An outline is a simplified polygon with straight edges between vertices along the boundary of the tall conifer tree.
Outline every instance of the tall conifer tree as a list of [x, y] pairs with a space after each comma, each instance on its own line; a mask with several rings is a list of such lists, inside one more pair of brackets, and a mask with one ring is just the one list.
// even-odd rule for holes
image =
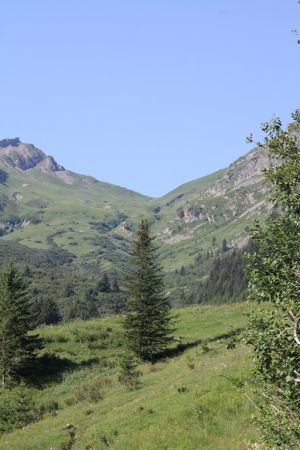
[[32, 323], [33, 323], [30, 305], [23, 282], [17, 270], [13, 265], [9, 265], [0, 278], [0, 369], [2, 388], [5, 388], [9, 379], [14, 377], [20, 368], [23, 368], [34, 359], [37, 351], [41, 348], [42, 344], [37, 335], [28, 335], [28, 332], [33, 328]]
[[130, 268], [126, 274], [126, 287], [128, 299], [128, 309], [124, 325], [129, 348], [139, 357], [143, 360], [154, 361], [158, 354], [167, 348], [173, 340], [172, 334], [173, 330], [169, 303], [164, 292], [163, 274], [157, 260], [157, 249], [150, 234], [150, 228], [147, 221], [142, 220], [132, 245], [132, 255], [130, 259]]

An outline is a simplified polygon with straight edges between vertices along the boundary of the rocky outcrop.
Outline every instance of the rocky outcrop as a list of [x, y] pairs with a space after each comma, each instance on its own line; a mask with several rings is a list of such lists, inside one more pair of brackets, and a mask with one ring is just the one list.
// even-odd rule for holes
[[57, 163], [52, 156], [45, 156], [45, 157], [41, 163], [42, 168], [48, 171], [52, 172], [63, 171], [65, 170], [63, 166]]
[[226, 177], [228, 181], [232, 182], [234, 186], [245, 184], [249, 184], [249, 181], [255, 183], [258, 179], [263, 177], [263, 170], [267, 167], [269, 163], [269, 159], [267, 154], [265, 150], [254, 150], [246, 155], [246, 156], [241, 158], [230, 166], [227, 172]]
[[40, 150], [34, 146], [30, 144], [25, 144], [21, 142], [19, 138], [13, 139], [5, 139], [0, 142], [0, 159], [5, 165], [9, 165], [15, 168], [25, 171], [33, 168], [39, 166], [43, 171], [48, 172], [52, 172], [65, 171], [64, 167], [60, 165], [56, 162], [52, 156], [47, 156]]
[[0, 140], [0, 148], [5, 148], [9, 146], [17, 147], [21, 142], [20, 143], [20, 138], [14, 138], [10, 139], [6, 139]]
[[212, 186], [208, 189], [207, 194], [210, 196], [215, 197], [224, 196], [227, 192], [244, 187], [253, 185], [263, 179], [263, 170], [269, 165], [270, 161], [266, 151], [267, 150], [263, 149], [255, 149], [251, 151], [246, 155], [240, 158], [229, 166], [229, 167], [219, 180]]

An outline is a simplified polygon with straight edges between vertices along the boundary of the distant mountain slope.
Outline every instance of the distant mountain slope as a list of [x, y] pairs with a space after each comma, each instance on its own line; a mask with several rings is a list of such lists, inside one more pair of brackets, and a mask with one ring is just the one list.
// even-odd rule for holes
[[262, 170], [268, 163], [266, 152], [261, 149], [254, 149], [227, 168], [205, 177], [186, 183], [161, 198], [153, 199], [120, 187], [69, 171], [31, 144], [25, 144], [17, 138], [0, 140], [0, 231], [3, 240], [14, 240], [33, 248], [46, 248], [57, 245], [77, 256], [77, 264], [87, 269], [100, 265], [103, 269], [120, 268], [126, 261], [132, 233], [138, 220], [142, 217], [147, 217], [153, 224], [153, 231], [162, 245], [162, 263], [170, 271], [183, 264], [193, 262], [196, 255], [214, 246], [219, 246], [225, 237], [230, 246], [241, 246], [245, 241], [252, 218], [260, 214], [264, 214], [268, 208], [266, 197], [269, 189], [262, 175]]
[[[30, 144], [24, 144], [18, 139], [4, 139], [0, 144], [0, 231], [4, 239], [16, 240], [25, 245], [36, 248], [46, 248], [55, 244], [68, 250], [80, 257], [82, 263], [88, 261], [94, 264], [100, 257], [105, 264], [124, 259], [124, 254], [127, 255], [128, 241], [122, 239], [122, 235], [113, 236], [114, 231], [127, 219], [133, 220], [145, 213], [150, 199], [140, 194], [126, 189], [66, 170], [50, 156], [46, 156], [43, 152]], [[108, 258], [102, 258], [103, 253], [107, 253]]]
[[266, 200], [269, 191], [269, 187], [264, 179], [262, 171], [268, 164], [268, 158], [265, 150], [256, 148], [240, 158], [228, 167], [213, 174], [188, 183], [183, 185], [155, 202], [156, 220], [154, 227], [159, 240], [163, 243], [169, 267], [178, 267], [179, 259], [182, 264], [192, 262], [196, 255], [207, 250], [220, 245], [225, 237], [230, 246], [241, 246], [246, 243], [248, 236], [248, 230], [253, 218], [265, 214], [269, 207]]

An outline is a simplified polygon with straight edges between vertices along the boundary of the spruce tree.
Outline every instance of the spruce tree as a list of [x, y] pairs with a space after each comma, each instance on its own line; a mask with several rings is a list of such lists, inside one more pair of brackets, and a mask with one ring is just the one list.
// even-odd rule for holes
[[31, 308], [24, 284], [17, 270], [13, 265], [9, 265], [4, 271], [0, 278], [0, 371], [2, 382], [2, 388], [6, 387], [9, 380], [15, 376], [19, 370], [30, 364], [35, 357], [37, 352], [42, 346], [41, 341], [37, 335], [28, 335], [28, 333], [33, 327]]
[[124, 355], [121, 361], [121, 372], [119, 378], [120, 383], [127, 385], [130, 388], [134, 388], [138, 387], [139, 383], [139, 378], [140, 374], [141, 374], [139, 370], [137, 370], [138, 365], [138, 361], [136, 360], [136, 356], [132, 353], [127, 351]]
[[106, 272], [103, 275], [102, 279], [98, 282], [97, 288], [99, 292], [103, 292], [107, 293], [111, 292], [111, 286], [109, 278]]
[[162, 270], [158, 263], [157, 249], [150, 234], [150, 228], [147, 221], [142, 220], [132, 245], [132, 255], [129, 262], [130, 267], [126, 275], [125, 283], [128, 299], [127, 314], [124, 322], [125, 332], [127, 339], [129, 349], [133, 351], [137, 356], [143, 360], [152, 361], [158, 356], [158, 354], [167, 348], [173, 340], [172, 334], [173, 330], [169, 303], [164, 292], [164, 287]]

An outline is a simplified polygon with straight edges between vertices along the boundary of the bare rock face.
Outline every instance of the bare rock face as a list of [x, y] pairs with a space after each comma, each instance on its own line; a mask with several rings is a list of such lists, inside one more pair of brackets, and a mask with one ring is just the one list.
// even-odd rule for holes
[[9, 146], [17, 147], [21, 142], [20, 143], [20, 138], [14, 138], [10, 139], [6, 139], [0, 140], [0, 148], [5, 148]]
[[52, 172], [63, 171], [65, 170], [64, 167], [57, 163], [52, 156], [45, 156], [45, 157], [41, 164], [43, 168], [47, 171]]
[[9, 145], [0, 149], [0, 158], [5, 164], [25, 171], [34, 167], [44, 159], [44, 155], [43, 152], [33, 147], [24, 145], [22, 143], [16, 146]]
[[24, 171], [31, 169], [37, 166], [41, 168], [44, 172], [51, 172], [64, 171], [65, 169], [55, 161], [53, 157], [45, 155], [41, 150], [30, 144], [23, 144], [18, 137], [13, 139], [5, 139], [0, 142], [0, 162], [2, 161], [6, 165], [8, 165], [20, 169]]
[[248, 184], [255, 181], [259, 178], [263, 178], [263, 170], [268, 166], [269, 162], [269, 158], [265, 150], [259, 149], [260, 150], [255, 150], [249, 153], [244, 157], [241, 158], [230, 166], [227, 172], [227, 179], [233, 182], [234, 185]]

